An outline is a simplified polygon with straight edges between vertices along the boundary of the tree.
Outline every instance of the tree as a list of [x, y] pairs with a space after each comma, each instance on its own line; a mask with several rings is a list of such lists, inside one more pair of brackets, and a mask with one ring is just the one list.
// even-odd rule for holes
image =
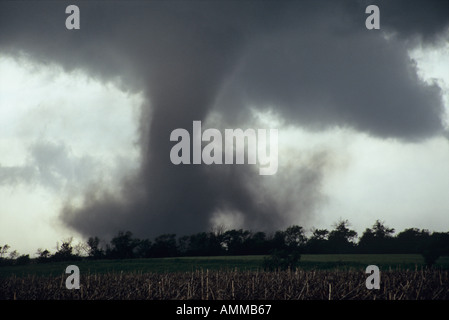
[[269, 249], [269, 242], [265, 233], [263, 232], [257, 232], [253, 234], [252, 234], [250, 238], [246, 241], [247, 245], [246, 246], [249, 252], [256, 255], [269, 254], [270, 250]]
[[349, 224], [348, 220], [341, 220], [335, 224], [335, 229], [330, 232], [328, 238], [329, 244], [332, 249], [333, 253], [349, 253], [353, 252], [354, 245], [353, 241], [357, 236], [357, 232], [348, 228]]
[[374, 234], [375, 237], [379, 239], [384, 239], [390, 237], [395, 231], [395, 229], [393, 228], [386, 227], [382, 221], [378, 220], [377, 219], [374, 225], [373, 224], [372, 230]]
[[40, 248], [37, 251], [38, 258], [37, 259], [38, 262], [47, 262], [49, 261], [51, 256], [50, 252], [46, 249], [44, 250]]
[[176, 234], [164, 234], [155, 238], [154, 241], [155, 242], [152, 247], [152, 256], [157, 257], [173, 257], [178, 255], [178, 251], [176, 238]]
[[311, 230], [313, 231], [312, 235], [308, 241], [307, 242], [306, 247], [306, 251], [310, 253], [321, 253], [321, 254], [330, 252], [329, 251], [328, 244], [328, 239], [329, 231], [326, 229], [315, 229]]
[[57, 246], [57, 251], [53, 256], [53, 260], [58, 261], [68, 261], [78, 259], [79, 257], [73, 254], [73, 249], [72, 244], [73, 238], [70, 238], [62, 242], [61, 247]]
[[28, 254], [24, 255], [20, 255], [15, 261], [15, 264], [18, 265], [24, 265], [29, 264], [31, 260]]
[[8, 244], [3, 245], [5, 246], [0, 246], [0, 264], [9, 264], [9, 259], [5, 258], [6, 255], [10, 247]]
[[436, 262], [441, 255], [449, 255], [449, 232], [447, 233], [434, 232], [429, 238], [427, 242], [423, 248], [422, 255], [425, 261], [427, 267], [432, 267]]
[[183, 237], [179, 239], [179, 243], [181, 252], [187, 255], [192, 256], [203, 256], [220, 255], [222, 252], [222, 244], [221, 246], [222, 238], [214, 232], [201, 232], [189, 236]]
[[204, 256], [208, 255], [209, 251], [209, 245], [210, 247], [208, 234], [206, 232], [202, 232], [200, 233], [194, 234], [189, 237], [188, 238], [187, 255], [192, 256]]
[[18, 250], [15, 250], [9, 253], [9, 258], [13, 260], [17, 258], [19, 255], [17, 251]]
[[358, 248], [360, 252], [365, 253], [389, 253], [394, 252], [393, 238], [392, 235], [394, 233], [395, 229], [387, 227], [380, 220], [376, 220], [374, 224], [371, 229], [367, 228], [362, 235], [358, 244]]
[[286, 245], [285, 240], [285, 235], [284, 231], [276, 231], [270, 242], [271, 242], [270, 250], [272, 251], [275, 250], [280, 250], [285, 249]]
[[113, 237], [111, 241], [111, 248], [109, 249], [108, 256], [112, 258], [121, 259], [130, 259], [134, 257], [134, 250], [138, 244], [140, 240], [132, 238], [132, 232], [128, 231], [124, 232], [125, 231], [119, 231], [117, 236]]
[[399, 233], [396, 237], [394, 242], [396, 247], [395, 249], [396, 253], [412, 253], [421, 254], [424, 249], [426, 244], [430, 237], [429, 231], [425, 229], [421, 230], [417, 228], [409, 228]]
[[303, 247], [307, 240], [305, 236], [303, 228], [300, 226], [295, 225], [288, 227], [284, 232], [285, 241], [285, 245], [292, 250], [296, 250], [301, 248], [302, 247]]
[[368, 228], [366, 228], [361, 237], [358, 244], [358, 248], [361, 253], [377, 253], [376, 247], [375, 244], [375, 238], [372, 229]]
[[311, 238], [315, 240], [323, 241], [327, 240], [328, 234], [329, 236], [329, 231], [326, 229], [314, 229]]
[[11, 247], [7, 244], [3, 245], [5, 246], [0, 246], [0, 258], [3, 258], [7, 253], [10, 248]]
[[264, 259], [263, 265], [265, 269], [272, 271], [278, 269], [284, 270], [289, 268], [291, 269], [296, 268], [299, 264], [302, 250], [306, 241], [303, 229], [301, 226], [294, 225], [289, 227], [284, 231], [277, 231], [274, 236], [272, 242], [273, 248], [269, 257]]
[[248, 245], [247, 241], [251, 236], [251, 231], [241, 229], [237, 230], [227, 230], [223, 235], [223, 239], [222, 244], [226, 251], [230, 255], [239, 255], [248, 254], [247, 245]]
[[151, 257], [152, 253], [152, 242], [148, 239], [143, 239], [141, 240], [140, 240], [136, 247], [135, 252], [135, 256], [141, 258], [147, 258]]
[[80, 242], [73, 246], [74, 255], [78, 257], [82, 257], [88, 255], [90, 249], [87, 243], [81, 242]]
[[87, 252], [89, 257], [95, 259], [99, 259], [103, 257], [104, 257], [104, 251], [99, 247], [100, 243], [100, 239], [97, 237], [89, 237], [86, 244], [87, 244]]
[[187, 256], [189, 255], [190, 245], [190, 238], [191, 236], [186, 235], [178, 238], [178, 243], [177, 245], [179, 254], [182, 256]]

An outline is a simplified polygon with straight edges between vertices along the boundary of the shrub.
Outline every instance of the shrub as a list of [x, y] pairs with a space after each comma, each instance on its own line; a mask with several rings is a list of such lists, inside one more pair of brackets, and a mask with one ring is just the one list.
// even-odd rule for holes
[[15, 264], [18, 265], [25, 265], [30, 263], [31, 261], [31, 260], [28, 254], [24, 255], [19, 256], [16, 260], [15, 258]]
[[422, 255], [424, 258], [427, 267], [432, 267], [435, 263], [438, 258], [439, 258], [440, 254], [440, 253], [437, 249], [431, 248], [423, 251]]
[[269, 258], [264, 258], [263, 265], [265, 270], [273, 271], [276, 270], [281, 270], [294, 269], [299, 266], [299, 263], [301, 255], [299, 250], [293, 250], [283, 249], [281, 250], [274, 250]]

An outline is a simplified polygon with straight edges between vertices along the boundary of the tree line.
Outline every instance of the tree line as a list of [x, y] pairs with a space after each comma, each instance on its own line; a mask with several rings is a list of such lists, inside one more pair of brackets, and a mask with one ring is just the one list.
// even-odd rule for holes
[[[371, 228], [366, 228], [359, 239], [357, 232], [351, 229], [348, 220], [341, 220], [334, 224], [334, 229], [313, 229], [311, 234], [308, 238], [303, 227], [294, 225], [270, 234], [241, 229], [225, 230], [219, 227], [212, 231], [178, 237], [174, 234], [163, 234], [156, 237], [152, 240], [135, 238], [131, 231], [121, 231], [106, 244], [97, 237], [90, 237], [86, 243], [73, 247], [70, 239], [62, 242], [53, 255], [47, 250], [38, 249], [38, 258], [32, 260], [38, 263], [57, 261], [64, 261], [84, 259], [121, 259], [196, 256], [247, 255], [269, 255], [279, 263], [291, 264], [291, 261], [298, 261], [301, 254], [346, 254], [355, 253], [422, 254], [427, 264], [431, 265], [442, 255], [449, 255], [449, 232], [430, 232], [426, 229], [410, 228], [394, 235], [395, 230], [386, 226], [383, 222], [377, 220]], [[14, 251], [7, 256], [9, 245], [0, 246], [0, 264], [25, 264], [31, 261], [28, 255], [19, 255]]]

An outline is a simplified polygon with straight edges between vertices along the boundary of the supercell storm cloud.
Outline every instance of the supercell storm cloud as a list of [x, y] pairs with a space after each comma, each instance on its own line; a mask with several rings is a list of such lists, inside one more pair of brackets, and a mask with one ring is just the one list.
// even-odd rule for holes
[[[164, 233], [188, 234], [209, 229], [216, 212], [240, 213], [243, 228], [271, 230], [289, 225], [293, 213], [307, 219], [326, 197], [320, 187], [333, 159], [327, 150], [317, 151], [294, 168], [282, 165], [283, 155], [279, 154], [280, 168], [275, 176], [260, 176], [253, 167], [246, 165], [213, 166], [201, 165], [174, 165], [170, 160], [170, 133], [176, 128], [191, 130], [193, 121], [202, 121], [203, 127], [238, 128], [258, 128], [254, 113], [271, 113], [286, 126], [298, 127], [313, 132], [335, 128], [346, 128], [380, 139], [394, 139], [406, 143], [414, 143], [445, 134], [443, 94], [439, 85], [422, 82], [407, 51], [419, 43], [432, 45], [446, 40], [449, 21], [448, 1], [370, 1], [206, 1], [64, 2], [7, 2], [0, 3], [0, 53], [16, 56], [20, 54], [40, 63], [56, 63], [67, 71], [78, 69], [103, 82], [118, 81], [122, 90], [143, 93], [144, 99], [140, 111], [137, 142], [141, 162], [137, 171], [124, 174], [115, 193], [98, 188], [86, 190], [82, 205], [73, 205], [69, 196], [59, 215], [64, 224], [84, 235], [112, 236], [119, 230], [130, 230], [139, 236], [153, 236]], [[379, 5], [381, 12], [381, 30], [365, 29], [365, 7], [370, 4]], [[63, 27], [66, 18], [65, 9], [70, 3], [80, 6], [80, 30], [68, 30]]]

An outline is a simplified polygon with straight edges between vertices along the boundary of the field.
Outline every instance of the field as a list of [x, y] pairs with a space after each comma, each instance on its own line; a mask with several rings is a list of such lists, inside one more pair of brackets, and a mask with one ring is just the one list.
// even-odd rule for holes
[[[210, 257], [85, 261], [72, 262], [80, 268], [81, 290], [69, 290], [65, 288], [65, 268], [70, 263], [55, 263], [20, 266], [0, 267], [0, 299], [120, 299], [203, 299], [207, 300], [226, 299], [244, 300], [248, 299], [291, 300], [338, 300], [343, 299], [370, 300], [374, 299], [387, 300], [400, 300], [431, 299], [449, 300], [449, 257], [443, 257], [439, 259], [435, 268], [429, 270], [424, 268], [422, 257], [418, 255], [303, 255], [301, 259], [301, 267], [295, 270], [267, 272], [261, 268], [263, 256]], [[365, 269], [368, 264], [378, 265], [381, 271], [381, 290], [368, 290], [365, 285], [366, 278]]]

